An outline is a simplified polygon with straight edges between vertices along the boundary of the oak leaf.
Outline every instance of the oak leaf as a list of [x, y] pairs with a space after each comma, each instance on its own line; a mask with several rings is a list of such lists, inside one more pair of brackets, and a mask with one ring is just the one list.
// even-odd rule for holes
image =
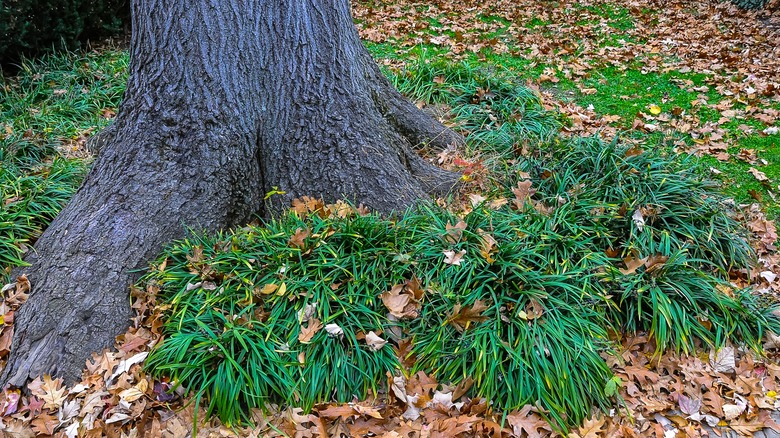
[[308, 320], [308, 325], [305, 327], [301, 325], [299, 334], [298, 339], [300, 342], [305, 344], [311, 342], [313, 337], [323, 326], [320, 320], [312, 317], [312, 318]]
[[476, 300], [472, 306], [468, 307], [464, 307], [460, 304], [456, 304], [447, 320], [454, 328], [460, 332], [462, 332], [469, 327], [472, 322], [482, 322], [488, 319], [487, 317], [482, 314], [489, 308], [482, 300]]
[[506, 418], [510, 426], [512, 426], [514, 435], [520, 437], [525, 435], [530, 438], [541, 438], [548, 435], [552, 430], [548, 422], [542, 419], [540, 415], [535, 412], [535, 408], [531, 405], [525, 405], [521, 410], [508, 414]]
[[54, 410], [58, 410], [67, 396], [67, 388], [62, 388], [62, 379], [59, 378], [52, 380], [51, 376], [45, 375], [42, 382], [40, 384], [36, 384], [37, 379], [28, 386], [32, 394], [41, 399], [44, 403], [44, 408]]
[[602, 418], [595, 418], [595, 417], [584, 421], [583, 426], [578, 427], [578, 435], [583, 438], [597, 438], [603, 436], [604, 432], [603, 428], [605, 424], [606, 417]]

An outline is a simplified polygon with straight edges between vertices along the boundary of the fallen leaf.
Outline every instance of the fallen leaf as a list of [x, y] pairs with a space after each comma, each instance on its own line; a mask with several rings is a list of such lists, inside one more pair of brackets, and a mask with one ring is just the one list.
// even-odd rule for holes
[[377, 351], [381, 349], [386, 345], [388, 341], [384, 339], [379, 336], [373, 331], [369, 331], [365, 338], [367, 344], [372, 350]]
[[458, 242], [462, 239], [463, 231], [467, 228], [467, 224], [461, 219], [457, 224], [453, 225], [448, 221], [445, 227], [446, 229], [445, 240], [449, 243], [453, 244]]
[[333, 323], [325, 325], [325, 329], [329, 336], [334, 337], [338, 337], [343, 336], [343, 329], [338, 325], [334, 323]]
[[301, 325], [298, 339], [300, 342], [305, 344], [310, 342], [314, 335], [323, 327], [321, 321], [315, 318], [310, 318], [306, 327], [302, 326]]
[[447, 322], [451, 324], [454, 328], [460, 332], [462, 332], [469, 327], [472, 322], [482, 322], [488, 319], [482, 314], [489, 308], [482, 300], [476, 300], [472, 306], [468, 307], [462, 307], [459, 303], [454, 306], [452, 314], [448, 317]]
[[465, 254], [466, 254], [466, 250], [461, 250], [457, 252], [453, 250], [444, 250], [443, 253], [445, 256], [444, 263], [450, 265], [457, 265], [457, 266], [461, 265], [462, 260]]
[[770, 179], [764, 173], [752, 167], [747, 171], [750, 173], [759, 181], [762, 182], [767, 181]]
[[735, 371], [736, 364], [734, 348], [726, 346], [718, 350], [711, 350], [709, 354], [709, 360], [710, 364], [716, 372], [731, 373]]

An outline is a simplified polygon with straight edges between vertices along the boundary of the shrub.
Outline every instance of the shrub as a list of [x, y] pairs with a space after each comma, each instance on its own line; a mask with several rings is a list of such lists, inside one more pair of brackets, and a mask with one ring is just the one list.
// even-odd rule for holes
[[21, 55], [33, 54], [53, 48], [60, 49], [68, 49], [76, 47], [81, 40], [117, 33], [123, 30], [123, 23], [129, 22], [129, 0], [104, 0], [94, 1], [72, 0], [48, 0], [44, 1], [26, 0], [0, 3], [0, 64], [17, 61]]
[[731, 0], [731, 2], [744, 9], [752, 10], [764, 8], [768, 4], [768, 0]]

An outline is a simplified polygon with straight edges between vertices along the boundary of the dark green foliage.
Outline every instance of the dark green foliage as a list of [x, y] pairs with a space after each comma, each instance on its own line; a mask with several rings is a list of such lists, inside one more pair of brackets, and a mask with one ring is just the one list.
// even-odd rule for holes
[[[317, 402], [350, 400], [376, 391], [387, 373], [401, 373], [401, 362], [387, 346], [376, 352], [368, 348], [362, 336], [373, 330], [387, 339], [393, 326], [411, 338], [415, 363], [409, 372], [425, 371], [443, 382], [457, 383], [470, 376], [476, 380], [471, 395], [486, 397], [501, 411], [538, 403], [559, 428], [579, 424], [594, 406], [604, 409], [614, 405], [614, 379], [603, 357], [612, 352], [611, 332], [650, 332], [660, 351], [671, 348], [688, 353], [697, 346], [722, 346], [726, 341], [741, 342], [758, 351], [764, 331], [780, 331], [780, 321], [746, 291], [733, 291], [727, 280], [727, 270], [748, 265], [752, 256], [741, 226], [730, 215], [728, 205], [687, 163], [595, 139], [577, 139], [555, 142], [539, 150], [536, 158], [519, 161], [507, 169], [505, 196], [514, 198], [513, 187], [528, 174], [537, 192], [524, 202], [517, 198], [501, 207], [478, 206], [463, 218], [436, 206], [420, 207], [395, 220], [371, 216], [331, 217], [289, 215], [260, 227], [248, 227], [216, 238], [194, 237], [170, 247], [144, 281], [160, 288], [159, 300], [171, 306], [166, 312], [165, 341], [152, 352], [147, 365], [154, 375], [167, 374], [187, 388], [207, 396], [211, 409], [232, 425], [246, 416], [247, 409], [271, 400], [309, 408]], [[389, 319], [380, 295], [416, 276], [425, 290], [418, 317], [399, 321]], [[325, 324], [337, 323], [345, 335], [333, 337], [321, 330], [307, 343], [298, 342], [302, 311], [316, 303], [313, 315]], [[648, 211], [641, 231], [631, 216], [642, 207]], [[460, 264], [447, 264], [445, 251], [464, 252]], [[451, 227], [462, 220], [466, 224], [460, 236]], [[627, 267], [634, 259], [646, 259], [639, 266]], [[475, 316], [463, 317], [476, 306]]]
[[731, 2], [744, 9], [752, 10], [756, 9], [760, 9], [764, 7], [768, 4], [768, 0], [731, 0]]
[[46, 153], [46, 148], [41, 148], [31, 144], [19, 143], [8, 145], [0, 141], [0, 199], [3, 203], [0, 207], [0, 266], [7, 267], [22, 265], [21, 257], [24, 251], [56, 215], [75, 191], [83, 175], [85, 168], [82, 163], [57, 158], [45, 164], [38, 164], [38, 156]]
[[[603, 357], [612, 353], [612, 334], [646, 332], [653, 337], [658, 348], [689, 352], [698, 346], [722, 346], [726, 341], [741, 342], [758, 351], [764, 331], [780, 331], [780, 322], [747, 291], [734, 291], [728, 282], [728, 271], [749, 266], [753, 258], [745, 230], [711, 182], [702, 180], [696, 163], [597, 138], [566, 139], [555, 135], [561, 117], [545, 111], [534, 93], [488, 72], [423, 62], [416, 69], [403, 72], [395, 79], [400, 89], [426, 102], [453, 104], [449, 114], [465, 126], [470, 149], [484, 158], [494, 184], [489, 196], [508, 200], [502, 207], [490, 207], [490, 200], [462, 217], [436, 206], [419, 207], [396, 219], [289, 214], [262, 227], [249, 227], [216, 238], [194, 237], [170, 247], [144, 282], [160, 289], [159, 299], [168, 305], [164, 342], [152, 352], [146, 365], [156, 375], [167, 374], [187, 388], [207, 397], [210, 409], [231, 424], [246, 418], [249, 409], [273, 400], [310, 408], [316, 402], [345, 401], [377, 391], [386, 374], [425, 371], [446, 384], [474, 377], [473, 396], [487, 397], [500, 411], [537, 403], [554, 425], [563, 429], [583, 422], [594, 406], [604, 409], [614, 406], [616, 381]], [[416, 319], [389, 318], [380, 294], [417, 277], [425, 290]], [[400, 359], [386, 346], [378, 351], [368, 349], [363, 337], [371, 330], [391, 340], [390, 332], [400, 330], [411, 342], [411, 355]], [[317, 303], [312, 315], [325, 324], [337, 323], [345, 335], [333, 337], [321, 330], [307, 343], [298, 342], [303, 312]], [[520, 157], [516, 143], [526, 141], [533, 150], [533, 157]], [[449, 251], [464, 254], [459, 264], [445, 263]], [[460, 236], [451, 228], [462, 220], [465, 226]], [[523, 200], [519, 184], [532, 196]], [[412, 370], [400, 364], [414, 358]]]
[[68, 49], [77, 47], [78, 43], [86, 39], [117, 33], [123, 31], [123, 23], [129, 23], [129, 0], [97, 0], [93, 1], [77, 0], [0, 0], [0, 65], [19, 60], [19, 56], [34, 54], [53, 49]]
[[522, 140], [547, 141], [555, 135], [561, 124], [561, 116], [545, 109], [537, 93], [532, 90], [513, 81], [507, 74], [488, 67], [476, 67], [465, 62], [454, 65], [439, 61], [429, 61], [423, 57], [406, 69], [399, 72], [392, 78], [399, 91], [416, 99], [431, 104], [445, 104], [450, 106], [449, 116], [455, 119], [470, 144], [482, 153], [504, 152], [511, 151]]

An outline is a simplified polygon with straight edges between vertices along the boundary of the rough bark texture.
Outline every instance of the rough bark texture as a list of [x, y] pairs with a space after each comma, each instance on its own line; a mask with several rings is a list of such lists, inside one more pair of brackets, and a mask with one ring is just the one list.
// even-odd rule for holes
[[[184, 236], [186, 227], [214, 231], [245, 223], [254, 213], [267, 214], [286, 208], [292, 199], [304, 195], [333, 200], [345, 197], [381, 211], [401, 210], [431, 192], [444, 193], [452, 187], [456, 177], [427, 163], [413, 152], [413, 145], [426, 144], [438, 147], [463, 140], [402, 98], [383, 77], [360, 42], [351, 20], [348, 0], [225, 0], [221, 1], [139, 0], [133, 2], [133, 32], [130, 73], [125, 99], [115, 123], [98, 137], [99, 156], [79, 192], [40, 238], [25, 270], [33, 286], [28, 302], [19, 310], [10, 359], [0, 381], [18, 386], [40, 374], [54, 374], [75, 382], [91, 353], [110, 346], [129, 324], [128, 286], [137, 278], [131, 271], [141, 268], [170, 240]], [[264, 195], [273, 190], [284, 194], [271, 196], [263, 206]]]

